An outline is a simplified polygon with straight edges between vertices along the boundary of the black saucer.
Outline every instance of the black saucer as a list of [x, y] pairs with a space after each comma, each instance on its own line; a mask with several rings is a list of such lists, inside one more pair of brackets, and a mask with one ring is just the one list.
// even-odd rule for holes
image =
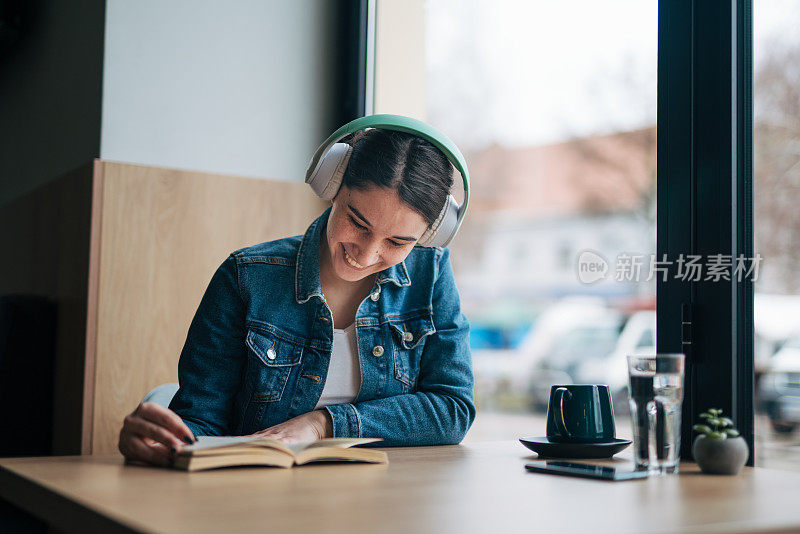
[[540, 457], [557, 458], [584, 459], [596, 459], [609, 458], [627, 447], [632, 441], [615, 438], [609, 441], [600, 443], [570, 443], [556, 442], [552, 441], [546, 437], [529, 437], [518, 440], [527, 448], [537, 453]]

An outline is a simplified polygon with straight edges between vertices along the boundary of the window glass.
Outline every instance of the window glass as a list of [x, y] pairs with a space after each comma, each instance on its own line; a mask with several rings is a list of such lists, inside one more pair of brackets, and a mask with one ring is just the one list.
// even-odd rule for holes
[[639, 341], [636, 346], [637, 349], [655, 347], [655, 342], [654, 335], [655, 333], [653, 329], [646, 329], [642, 334]]
[[545, 413], [552, 383], [607, 383], [613, 392], [619, 437], [630, 437], [626, 396], [626, 355], [654, 349], [655, 313], [655, 279], [650, 269], [655, 248], [657, 1], [590, 1], [428, 0], [426, 8], [426, 119], [450, 135], [466, 156], [472, 177], [470, 211], [450, 250], [464, 311], [470, 320], [478, 417], [466, 439], [508, 439], [545, 434]]
[[800, 470], [800, 338], [800, 271], [797, 267], [800, 256], [800, 109], [800, 6], [800, 0], [757, 0], [753, 2], [754, 41], [754, 220], [755, 250], [762, 258], [756, 281], [754, 306], [756, 390], [756, 466]]

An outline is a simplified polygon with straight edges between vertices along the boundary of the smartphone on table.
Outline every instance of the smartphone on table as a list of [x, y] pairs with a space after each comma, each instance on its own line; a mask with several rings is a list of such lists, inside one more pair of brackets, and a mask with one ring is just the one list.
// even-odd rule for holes
[[614, 481], [629, 480], [647, 478], [648, 474], [647, 469], [637, 469], [629, 465], [617, 467], [581, 463], [564, 461], [547, 461], [543, 463], [529, 463], [525, 465], [526, 469], [532, 472], [552, 474]]

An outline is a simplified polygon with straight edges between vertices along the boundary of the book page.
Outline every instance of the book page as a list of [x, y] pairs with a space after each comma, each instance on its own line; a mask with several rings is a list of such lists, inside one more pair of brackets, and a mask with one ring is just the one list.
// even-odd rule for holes
[[275, 440], [271, 440], [252, 436], [198, 436], [198, 441], [190, 445], [186, 445], [181, 448], [180, 452], [190, 452], [202, 450], [228, 447], [236, 445], [257, 446], [264, 446], [288, 452], [288, 448], [283, 444]]
[[383, 440], [380, 438], [327, 438], [307, 443], [290, 444], [286, 446], [295, 454], [299, 453], [301, 451], [316, 448], [326, 447], [337, 448], [345, 448]]
[[194, 451], [212, 448], [221, 447], [248, 442], [253, 440], [254, 438], [246, 436], [198, 436], [196, 443], [189, 445], [184, 445], [181, 449], [181, 451]]
[[294, 454], [304, 450], [322, 447], [345, 448], [382, 440], [378, 438], [328, 438], [307, 443], [287, 444], [274, 440], [251, 436], [198, 436], [198, 441], [191, 445], [184, 445], [179, 452], [183, 453], [236, 446], [267, 447]]

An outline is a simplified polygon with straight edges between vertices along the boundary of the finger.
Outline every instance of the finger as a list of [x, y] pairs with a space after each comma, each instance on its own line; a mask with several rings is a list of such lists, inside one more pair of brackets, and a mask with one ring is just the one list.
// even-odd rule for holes
[[256, 435], [263, 437], [274, 438], [274, 437], [283, 435], [285, 433], [285, 429], [284, 424], [277, 424], [279, 425], [272, 426], [258, 432]]
[[151, 420], [155, 423], [167, 428], [187, 444], [192, 444], [198, 440], [186, 423], [173, 411], [157, 404], [147, 403], [149, 406], [145, 409], [144, 414], [147, 419]]
[[261, 438], [272, 439], [275, 434], [273, 431], [266, 430], [262, 430], [262, 431], [257, 432], [250, 435], [250, 436], [255, 437]]
[[169, 451], [169, 448], [168, 448], [163, 444], [151, 438], [147, 437], [142, 437], [143, 441], [149, 446], [154, 447], [161, 447], [168, 451]]
[[172, 461], [166, 450], [154, 447], [147, 446], [142, 439], [133, 436], [127, 443], [129, 454], [125, 456], [131, 459], [140, 460], [155, 465], [166, 467], [171, 465]]
[[139, 416], [131, 416], [126, 417], [125, 424], [127, 431], [141, 438], [149, 438], [155, 441], [163, 444], [169, 449], [173, 448], [178, 449], [182, 447], [183, 443], [180, 439], [167, 429], [151, 422]]
[[281, 429], [276, 429], [275, 431], [271, 432], [267, 435], [265, 437], [285, 443], [293, 443], [297, 442], [292, 433], [289, 431]]
[[164, 445], [160, 443], [156, 442], [155, 442], [150, 445], [149, 446], [153, 448], [159, 449], [164, 455], [171, 456], [172, 454], [170, 449], [169, 449]]
[[278, 424], [258, 431], [250, 435], [253, 436], [264, 437], [273, 434], [276, 430], [276, 429], [280, 428], [281, 424]]
[[263, 439], [267, 439], [277, 441], [284, 442], [286, 435], [282, 432], [271, 432], [266, 434], [261, 434], [257, 436]]
[[173, 463], [176, 456], [176, 452], [174, 452], [170, 449], [160, 443], [155, 443], [150, 447], [153, 448], [158, 449], [159, 454], [163, 455], [169, 459], [170, 465]]
[[152, 449], [155, 447], [148, 447], [144, 443], [143, 439], [129, 432], [121, 433], [119, 445], [118, 446], [119, 450], [127, 460], [138, 461], [159, 465], [168, 465], [171, 461], [171, 454], [164, 445], [160, 444], [156, 445], [155, 455], [146, 449]]
[[195, 437], [189, 428], [175, 412], [169, 409], [154, 403], [146, 402], [139, 405], [137, 409], [139, 415], [152, 422], [168, 429], [175, 435], [180, 437], [185, 443], [190, 444], [197, 441]]
[[158, 449], [160, 455], [167, 458], [171, 461], [174, 456], [172, 450], [175, 450], [151, 438], [139, 436], [131, 430], [130, 424], [124, 424], [119, 432], [119, 441], [117, 444], [117, 448], [122, 455], [129, 460], [142, 461], [132, 449], [131, 444], [131, 440], [140, 440], [149, 447]]

